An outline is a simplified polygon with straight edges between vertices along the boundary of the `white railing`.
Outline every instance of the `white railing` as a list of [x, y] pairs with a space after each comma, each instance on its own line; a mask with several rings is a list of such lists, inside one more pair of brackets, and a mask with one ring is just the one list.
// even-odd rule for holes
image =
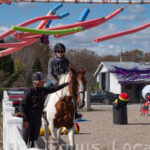
[[90, 96], [90, 91], [85, 91], [85, 104], [84, 109], [85, 111], [89, 111], [91, 109]]
[[[4, 91], [3, 94], [2, 104], [3, 126], [3, 150], [32, 150], [30, 149], [28, 148], [27, 147], [23, 139], [22, 134], [23, 129], [22, 126], [22, 118], [16, 117], [15, 116], [15, 109], [12, 105], [12, 102], [10, 101], [6, 91]], [[33, 148], [31, 149], [33, 150], [38, 150], [34, 148]]]

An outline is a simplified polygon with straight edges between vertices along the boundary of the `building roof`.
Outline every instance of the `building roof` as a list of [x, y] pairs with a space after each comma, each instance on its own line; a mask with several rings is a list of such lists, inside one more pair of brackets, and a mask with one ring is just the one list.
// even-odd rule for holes
[[119, 81], [120, 83], [131, 82], [150, 82], [150, 62], [136, 63], [138, 62], [101, 62], [96, 71], [94, 74], [94, 76], [97, 76], [100, 71], [101, 70], [103, 66], [107, 69], [108, 69], [108, 72], [114, 73], [114, 74]]

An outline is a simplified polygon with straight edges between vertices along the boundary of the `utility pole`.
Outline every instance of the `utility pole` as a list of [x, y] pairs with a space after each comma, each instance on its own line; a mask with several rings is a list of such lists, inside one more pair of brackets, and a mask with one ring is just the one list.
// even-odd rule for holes
[[120, 62], [122, 62], [122, 45], [121, 43], [120, 52]]

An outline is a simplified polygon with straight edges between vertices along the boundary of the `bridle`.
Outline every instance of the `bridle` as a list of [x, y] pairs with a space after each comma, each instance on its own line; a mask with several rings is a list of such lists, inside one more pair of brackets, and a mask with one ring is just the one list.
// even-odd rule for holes
[[[71, 82], [71, 88], [70, 86], [72, 93], [71, 91], [72, 95], [71, 93], [72, 97], [73, 101], [72, 101], [74, 106], [76, 107], [77, 105], [77, 98], [79, 94], [85, 94], [85, 90], [77, 91], [76, 90], [75, 88], [74, 90], [73, 82]], [[71, 104], [67, 104], [69, 103], [61, 102], [67, 105], [73, 105]]]
[[83, 93], [84, 95], [85, 91], [84, 89], [83, 91], [79, 91], [75, 93], [78, 94]]

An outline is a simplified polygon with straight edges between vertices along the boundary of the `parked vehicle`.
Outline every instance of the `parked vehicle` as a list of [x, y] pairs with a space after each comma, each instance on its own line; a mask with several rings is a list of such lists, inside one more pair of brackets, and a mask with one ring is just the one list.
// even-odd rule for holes
[[16, 88], [12, 88], [7, 91], [8, 97], [9, 95], [9, 100], [12, 101], [21, 101], [24, 95], [27, 90], [27, 88], [22, 87], [18, 87]]
[[12, 88], [7, 91], [8, 97], [9, 95], [9, 100], [13, 102], [13, 106], [15, 107], [15, 111], [16, 113], [20, 112], [20, 103], [23, 98], [24, 94], [27, 92], [27, 88], [22, 87], [18, 87], [16, 88]]
[[91, 91], [91, 93], [90, 97], [91, 103], [99, 103], [108, 104], [112, 104], [113, 101], [117, 98], [118, 98], [118, 94], [114, 94], [114, 93], [102, 90], [98, 90], [100, 91]]

